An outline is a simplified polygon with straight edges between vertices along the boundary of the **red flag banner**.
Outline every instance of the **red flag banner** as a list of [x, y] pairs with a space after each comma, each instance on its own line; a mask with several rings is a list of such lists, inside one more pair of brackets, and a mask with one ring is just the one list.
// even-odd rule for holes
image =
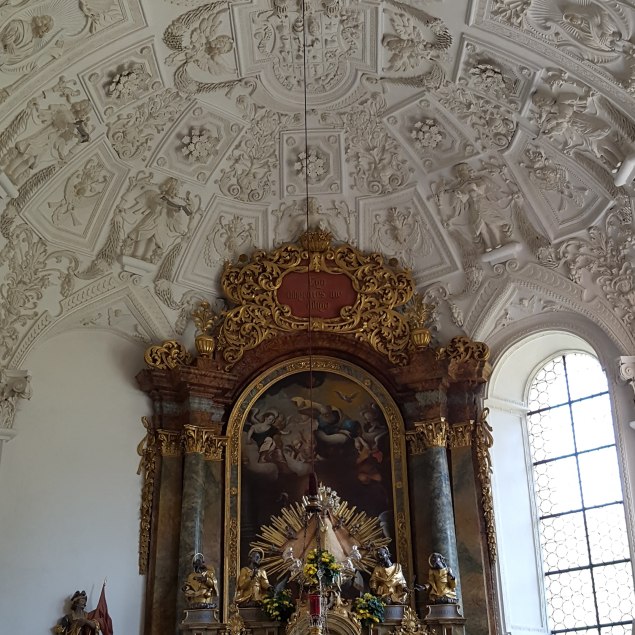
[[109, 615], [105, 594], [105, 584], [104, 582], [96, 608], [88, 614], [88, 618], [97, 621], [100, 625], [101, 635], [113, 635], [113, 630], [112, 621]]

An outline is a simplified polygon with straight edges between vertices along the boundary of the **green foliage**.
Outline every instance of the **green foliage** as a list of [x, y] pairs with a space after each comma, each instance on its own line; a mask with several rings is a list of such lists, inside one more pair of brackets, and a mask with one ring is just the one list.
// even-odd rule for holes
[[363, 626], [369, 626], [383, 622], [385, 611], [385, 603], [379, 598], [369, 593], [365, 593], [360, 597], [355, 599], [353, 603], [352, 610], [353, 614], [357, 617]]
[[335, 560], [335, 557], [329, 551], [320, 549], [312, 549], [307, 556], [303, 572], [304, 576], [304, 585], [311, 587], [318, 587], [320, 579], [323, 586], [328, 588], [333, 586], [340, 571], [340, 567]]
[[295, 610], [295, 605], [290, 590], [286, 589], [277, 592], [271, 588], [262, 602], [262, 608], [266, 615], [273, 621], [277, 621], [285, 624], [289, 619]]

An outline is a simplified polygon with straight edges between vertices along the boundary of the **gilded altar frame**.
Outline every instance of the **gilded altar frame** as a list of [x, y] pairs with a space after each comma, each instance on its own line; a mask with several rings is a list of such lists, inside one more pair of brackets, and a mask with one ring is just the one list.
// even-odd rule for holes
[[413, 574], [412, 545], [410, 530], [409, 502], [404, 421], [397, 405], [385, 386], [370, 373], [353, 363], [325, 355], [304, 355], [277, 364], [264, 371], [245, 388], [237, 399], [230, 415], [227, 430], [227, 443], [225, 517], [225, 532], [224, 581], [223, 614], [227, 614], [234, 595], [238, 571], [240, 567], [239, 556], [241, 517], [240, 499], [241, 485], [241, 432], [251, 409], [263, 393], [282, 379], [298, 373], [311, 370], [331, 373], [345, 377], [362, 387], [379, 406], [385, 418], [390, 436], [392, 490], [395, 538], [394, 551], [396, 559], [402, 566], [407, 580], [412, 579]]

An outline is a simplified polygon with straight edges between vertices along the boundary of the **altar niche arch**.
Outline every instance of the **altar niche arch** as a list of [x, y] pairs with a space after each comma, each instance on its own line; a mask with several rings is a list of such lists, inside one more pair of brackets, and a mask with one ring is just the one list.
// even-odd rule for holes
[[[227, 442], [225, 521], [226, 553], [223, 607], [227, 610], [235, 591], [237, 574], [260, 527], [289, 503], [300, 500], [306, 492], [309, 474], [314, 464], [318, 480], [337, 491], [342, 498], [370, 516], [379, 516], [386, 534], [391, 538], [390, 550], [403, 567], [407, 580], [412, 578], [412, 562], [404, 422], [396, 403], [385, 387], [369, 372], [353, 363], [325, 355], [304, 355], [273, 365], [251, 381], [236, 400], [228, 421]], [[312, 408], [315, 416], [312, 422], [309, 412]]]

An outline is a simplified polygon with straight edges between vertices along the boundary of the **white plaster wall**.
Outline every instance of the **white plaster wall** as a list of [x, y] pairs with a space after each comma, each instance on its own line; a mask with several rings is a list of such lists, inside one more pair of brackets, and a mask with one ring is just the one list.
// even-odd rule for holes
[[137, 556], [140, 485], [136, 447], [144, 433], [139, 417], [150, 412], [147, 398], [137, 387], [133, 376], [143, 367], [143, 349], [109, 332], [77, 331], [61, 334], [39, 346], [23, 365], [32, 373], [33, 398], [28, 402], [21, 401], [15, 424], [17, 436], [4, 447], [0, 464], [0, 633], [20, 635], [48, 634], [67, 608], [66, 599], [77, 589], [87, 590], [89, 610], [95, 607], [104, 578], [108, 578], [106, 594], [116, 635], [134, 635], [141, 632], [143, 586], [145, 580], [138, 574]]

